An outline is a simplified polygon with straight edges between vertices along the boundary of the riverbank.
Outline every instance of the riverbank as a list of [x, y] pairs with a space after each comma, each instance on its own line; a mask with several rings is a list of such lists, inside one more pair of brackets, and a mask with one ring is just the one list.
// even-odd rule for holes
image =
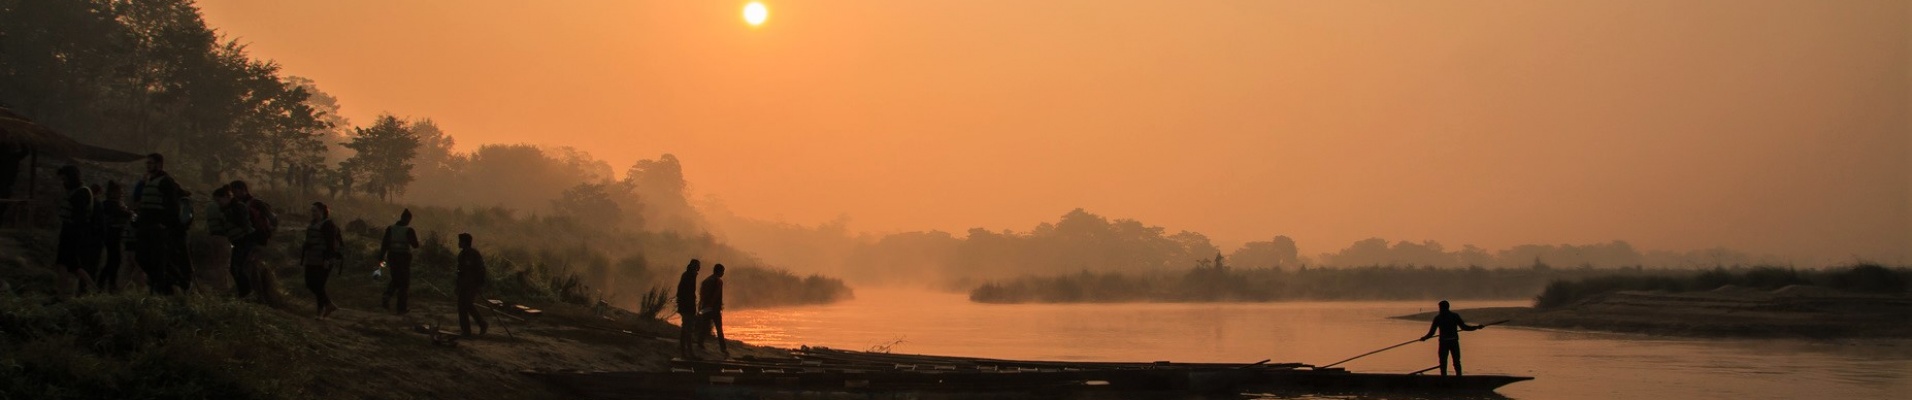
[[[90, 399], [97, 398], [329, 399], [334, 398], [423, 399], [466, 398], [563, 399], [574, 395], [523, 373], [529, 370], [665, 371], [677, 353], [677, 325], [609, 307], [572, 304], [554, 298], [505, 293], [487, 296], [541, 310], [537, 315], [484, 311], [490, 332], [448, 346], [435, 343], [429, 326], [458, 331], [454, 301], [438, 288], [450, 288], [448, 275], [419, 274], [412, 289], [409, 316], [394, 316], [379, 304], [385, 282], [358, 272], [332, 277], [329, 291], [341, 309], [326, 320], [313, 318], [312, 299], [293, 274], [282, 273], [267, 286], [278, 301], [234, 299], [212, 279], [203, 279], [189, 295], [151, 296], [139, 283], [128, 284], [122, 293], [69, 297], [49, 293], [56, 282], [52, 268], [41, 263], [50, 250], [44, 232], [9, 230], [0, 233], [0, 371], [0, 398]], [[785, 350], [729, 342], [732, 356], [777, 356]], [[719, 358], [714, 344], [700, 356]]]
[[[1511, 319], [1506, 325], [1554, 329], [1632, 333], [1673, 336], [1702, 337], [1837, 339], [1894, 339], [1912, 337], [1912, 297], [1854, 293], [1804, 285], [1792, 285], [1775, 290], [1765, 291], [1728, 286], [1711, 291], [1674, 293], [1646, 291], [1624, 291], [1597, 295], [1570, 305], [1544, 309], [1528, 307], [1499, 307], [1456, 310], [1472, 324]], [[1397, 319], [1429, 320], [1433, 312], [1392, 317]]]

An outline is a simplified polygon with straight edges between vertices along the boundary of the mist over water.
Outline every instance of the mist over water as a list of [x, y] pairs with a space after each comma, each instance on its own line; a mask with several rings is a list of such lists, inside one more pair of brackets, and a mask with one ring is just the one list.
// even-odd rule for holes
[[[857, 288], [857, 299], [833, 305], [741, 310], [726, 316], [729, 337], [752, 343], [786, 347], [805, 345], [861, 350], [889, 344], [894, 352], [1007, 358], [1098, 361], [1256, 362], [1263, 359], [1323, 365], [1421, 336], [1427, 330], [1426, 322], [1387, 319], [1392, 316], [1433, 310], [1433, 302], [1152, 303], [1146, 304], [1034, 304], [1000, 305], [971, 303], [961, 294], [902, 289]], [[1470, 374], [1535, 375], [1538, 379], [1501, 388], [1500, 395], [1528, 399], [1697, 398], [1766, 399], [1826, 398], [1831, 399], [1901, 398], [1912, 391], [1912, 349], [1903, 344], [1822, 343], [1784, 340], [1728, 340], [1673, 338], [1494, 327], [1463, 335], [1464, 364]], [[1408, 372], [1436, 365], [1432, 340], [1364, 358], [1342, 366], [1361, 372]], [[1524, 301], [1476, 302], [1456, 302], [1457, 309], [1527, 305]]]

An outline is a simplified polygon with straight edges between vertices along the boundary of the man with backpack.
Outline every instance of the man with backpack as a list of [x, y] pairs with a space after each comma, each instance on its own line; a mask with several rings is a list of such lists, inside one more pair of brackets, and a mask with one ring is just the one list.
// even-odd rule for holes
[[133, 222], [135, 242], [135, 259], [147, 276], [149, 289], [155, 294], [172, 294], [175, 288], [189, 291], [192, 280], [190, 263], [180, 264], [184, 251], [184, 237], [191, 220], [190, 204], [184, 204], [187, 194], [164, 169], [164, 157], [158, 153], [150, 153], [145, 161], [147, 172], [134, 188], [137, 214]]
[[246, 270], [240, 268], [243, 259], [249, 255], [250, 246], [246, 245], [254, 234], [254, 230], [249, 211], [236, 200], [230, 184], [216, 189], [211, 193], [214, 201], [204, 213], [207, 231], [211, 235], [225, 238], [231, 248], [229, 264], [236, 298], [251, 294], [250, 277]]
[[233, 248], [230, 266], [232, 277], [235, 283], [235, 296], [242, 298], [249, 296], [253, 288], [259, 281], [257, 262], [260, 257], [258, 253], [266, 245], [277, 227], [276, 217], [272, 212], [269, 204], [252, 196], [247, 183], [242, 180], [235, 180], [229, 184], [232, 196], [233, 213], [244, 214], [250, 233], [231, 239]]
[[386, 229], [381, 241], [381, 247], [377, 255], [384, 261], [391, 274], [391, 278], [381, 303], [382, 307], [390, 309], [393, 298], [397, 298], [396, 315], [404, 315], [408, 313], [409, 287], [413, 250], [421, 246], [415, 231], [410, 225], [413, 214], [407, 209], [402, 212], [398, 221]]

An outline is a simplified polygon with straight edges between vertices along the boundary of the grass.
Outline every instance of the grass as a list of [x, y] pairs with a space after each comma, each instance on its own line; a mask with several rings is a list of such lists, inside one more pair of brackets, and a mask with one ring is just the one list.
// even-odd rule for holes
[[48, 296], [0, 296], [0, 345], [8, 355], [0, 359], [0, 398], [65, 399], [146, 398], [206, 398], [237, 399], [302, 398], [311, 376], [310, 362], [321, 339], [289, 322], [286, 313], [242, 301], [197, 296], [155, 297], [142, 294], [90, 295], [47, 304]]

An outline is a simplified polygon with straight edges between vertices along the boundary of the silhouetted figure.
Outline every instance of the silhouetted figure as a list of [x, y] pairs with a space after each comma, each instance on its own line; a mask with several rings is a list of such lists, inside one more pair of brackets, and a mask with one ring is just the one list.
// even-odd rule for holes
[[181, 263], [184, 256], [184, 237], [190, 222], [188, 211], [182, 211], [182, 199], [187, 194], [164, 169], [164, 157], [157, 153], [147, 155], [146, 166], [147, 172], [141, 181], [135, 185], [133, 196], [137, 202], [136, 215], [133, 224], [135, 235], [135, 259], [147, 276], [148, 286], [155, 294], [172, 294], [175, 289], [190, 290], [192, 279], [191, 263]]
[[694, 258], [687, 266], [678, 283], [675, 301], [681, 324], [679, 341], [682, 357], [686, 359], [697, 359], [691, 346], [696, 339], [697, 317], [696, 297], [697, 281], [696, 277], [700, 268], [700, 262]]
[[1455, 376], [1462, 375], [1461, 353], [1458, 331], [1471, 331], [1483, 328], [1479, 325], [1469, 325], [1457, 314], [1450, 311], [1448, 302], [1444, 300], [1438, 303], [1439, 311], [1433, 320], [1429, 330], [1420, 341], [1435, 337], [1437, 332], [1440, 338], [1437, 353], [1437, 357], [1440, 362], [1439, 367], [1443, 376], [1447, 375], [1447, 368], [1451, 357]]
[[105, 187], [103, 198], [99, 201], [97, 209], [100, 228], [98, 243], [104, 252], [105, 259], [99, 274], [95, 277], [98, 288], [111, 293], [117, 293], [120, 273], [124, 262], [124, 237], [130, 233], [128, 229], [132, 218], [132, 212], [124, 203], [122, 186], [116, 181], [109, 181]]
[[379, 255], [391, 273], [391, 279], [385, 292], [381, 303], [382, 307], [390, 309], [392, 300], [396, 297], [397, 303], [395, 314], [404, 315], [408, 313], [409, 284], [411, 276], [410, 272], [413, 256], [413, 250], [421, 246], [415, 231], [410, 225], [413, 214], [406, 208], [395, 224], [387, 228], [383, 236]]
[[305, 230], [305, 240], [301, 253], [301, 263], [304, 267], [306, 287], [315, 295], [317, 317], [323, 319], [338, 309], [329, 296], [326, 286], [332, 271], [342, 258], [342, 234], [340, 228], [329, 218], [329, 207], [321, 202], [313, 202], [311, 210], [311, 219]]
[[244, 231], [236, 236], [227, 236], [232, 248], [229, 264], [229, 271], [234, 283], [234, 297], [243, 298], [252, 294], [254, 284], [258, 281], [256, 264], [258, 251], [264, 244], [271, 231], [266, 215], [254, 205], [256, 200], [251, 197], [244, 181], [234, 181], [227, 186], [230, 198], [221, 202], [226, 215], [227, 224], [240, 226], [244, 229], [233, 228], [235, 232]]
[[488, 325], [477, 307], [481, 292], [487, 281], [486, 270], [482, 254], [473, 247], [473, 236], [468, 233], [459, 233], [458, 238], [460, 252], [457, 257], [456, 294], [460, 328], [463, 334], [467, 336], [471, 335], [470, 323], [473, 319], [479, 327], [479, 335], [488, 332]]
[[230, 185], [219, 187], [212, 191], [213, 203], [202, 213], [207, 231], [210, 235], [225, 238], [229, 250], [229, 271], [233, 280], [233, 286], [235, 297], [243, 297], [250, 292], [249, 280], [242, 270], [238, 269], [239, 261], [248, 253], [241, 245], [252, 233], [252, 225], [249, 213], [234, 199]]
[[711, 329], [714, 329], [721, 353], [728, 357], [726, 338], [723, 332], [722, 322], [723, 294], [723, 282], [722, 278], [725, 272], [725, 266], [721, 264], [716, 264], [711, 275], [702, 282], [699, 294], [701, 309], [697, 319], [703, 324], [699, 329], [698, 348], [703, 349], [705, 338], [710, 336]]
[[55, 264], [62, 267], [66, 274], [59, 274], [61, 289], [71, 288], [75, 296], [85, 294], [93, 284], [92, 271], [99, 250], [94, 240], [98, 232], [92, 191], [82, 183], [79, 168], [70, 165], [60, 168], [56, 172], [68, 194], [60, 200], [59, 209], [60, 228]]

